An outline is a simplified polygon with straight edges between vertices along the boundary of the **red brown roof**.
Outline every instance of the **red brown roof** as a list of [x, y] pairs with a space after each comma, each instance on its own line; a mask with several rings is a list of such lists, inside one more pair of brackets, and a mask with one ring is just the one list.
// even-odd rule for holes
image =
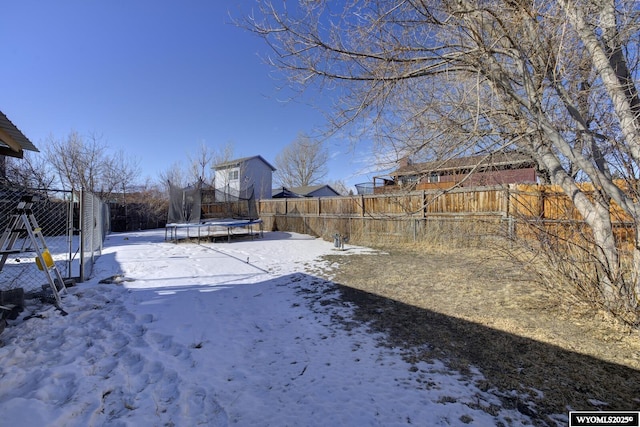
[[531, 167], [535, 164], [532, 158], [524, 154], [513, 152], [510, 153], [500, 152], [484, 155], [477, 155], [465, 157], [458, 157], [444, 160], [440, 160], [421, 163], [412, 163], [399, 167], [392, 175], [401, 176], [439, 172], [452, 172], [466, 170], [471, 170], [475, 168], [482, 170], [494, 168], [503, 169], [515, 169]]

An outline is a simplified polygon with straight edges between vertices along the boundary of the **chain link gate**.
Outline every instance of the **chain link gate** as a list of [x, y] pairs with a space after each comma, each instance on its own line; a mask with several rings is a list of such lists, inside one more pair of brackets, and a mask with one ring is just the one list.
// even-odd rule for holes
[[[65, 281], [83, 281], [90, 278], [96, 258], [101, 254], [103, 242], [109, 229], [109, 215], [107, 205], [92, 193], [57, 190], [30, 189], [4, 186], [0, 186], [0, 233], [6, 229], [13, 214], [23, 196], [35, 196], [39, 199], [32, 207], [33, 213], [42, 232], [52, 258]], [[25, 293], [41, 291], [43, 285], [47, 284], [46, 277], [36, 264], [36, 252], [30, 246], [29, 238], [19, 240], [16, 246], [20, 248], [20, 253], [10, 254], [0, 273], [0, 291], [23, 288]]]
[[[0, 187], [0, 232], [5, 230], [21, 199], [25, 196], [33, 196], [37, 198], [37, 202], [33, 204], [32, 210], [44, 237], [52, 257], [64, 279], [72, 279], [79, 265], [78, 261], [74, 262], [74, 256], [77, 250], [77, 238], [74, 239], [74, 214], [72, 192], [57, 190], [45, 190], [23, 189], [12, 187]], [[37, 292], [47, 283], [46, 277], [36, 264], [36, 252], [25, 232], [24, 238], [20, 238], [16, 243], [21, 252], [14, 254], [10, 254], [0, 274], [0, 290], [23, 288], [25, 292]]]
[[98, 196], [87, 191], [79, 191], [79, 198], [80, 238], [79, 245], [80, 261], [79, 270], [79, 281], [83, 281], [91, 277], [96, 259], [101, 255], [105, 238], [110, 229], [110, 217], [108, 205], [101, 200]]

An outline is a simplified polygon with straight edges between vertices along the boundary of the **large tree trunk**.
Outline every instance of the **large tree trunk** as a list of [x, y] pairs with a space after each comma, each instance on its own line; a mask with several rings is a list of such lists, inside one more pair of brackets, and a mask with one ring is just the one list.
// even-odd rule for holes
[[593, 201], [579, 188], [574, 179], [567, 174], [554, 154], [545, 146], [539, 143], [536, 147], [536, 154], [543, 165], [549, 170], [552, 183], [559, 185], [570, 198], [576, 208], [592, 231], [596, 250], [595, 254], [599, 267], [597, 268], [599, 285], [604, 304], [609, 308], [613, 309], [615, 304], [616, 296], [621, 285], [620, 264], [615, 237], [613, 230], [609, 208], [609, 199], [602, 196]]
[[[583, 11], [570, 1], [564, 0], [560, 2], [567, 17], [575, 29], [591, 57], [596, 70], [604, 85], [611, 100], [614, 111], [619, 120], [621, 132], [626, 143], [623, 148], [635, 164], [640, 163], [640, 99], [633, 78], [623, 51], [621, 36], [618, 31], [616, 10], [614, 0], [602, 0], [598, 3], [593, 3], [599, 5], [599, 19], [598, 24], [601, 31], [599, 39], [594, 27], [588, 25]], [[624, 298], [627, 306], [634, 309], [638, 307], [638, 298], [640, 294], [640, 206], [634, 202], [631, 196], [627, 196], [626, 200], [616, 200], [620, 205], [633, 219], [635, 228], [632, 267], [632, 286], [628, 289], [624, 289], [619, 296]]]
[[593, 234], [597, 260], [596, 270], [604, 302], [607, 307], [614, 308], [617, 304], [617, 295], [622, 289], [624, 285], [621, 279], [620, 272], [620, 264], [617, 246], [611, 220], [608, 201], [602, 200], [592, 204], [593, 208], [592, 213], [585, 220], [592, 230]]
[[633, 291], [633, 299], [631, 303], [634, 309], [638, 308], [640, 304], [640, 248], [639, 244], [640, 240], [640, 223], [636, 221], [634, 225], [635, 231], [634, 235], [635, 239], [635, 244], [633, 250], [633, 256], [632, 260], [633, 266], [632, 275]]

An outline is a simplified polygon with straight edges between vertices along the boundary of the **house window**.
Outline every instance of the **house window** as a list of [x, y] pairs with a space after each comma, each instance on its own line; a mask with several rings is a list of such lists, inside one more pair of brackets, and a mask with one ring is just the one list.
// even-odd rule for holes
[[402, 176], [400, 179], [400, 183], [403, 185], [407, 185], [416, 183], [419, 181], [419, 177], [415, 175], [409, 175], [405, 176]]
[[431, 173], [428, 177], [428, 182], [431, 183], [436, 183], [440, 182], [440, 177], [439, 175], [435, 173]]
[[236, 170], [233, 170], [229, 171], [228, 176], [229, 181], [239, 180], [239, 172], [236, 168]]

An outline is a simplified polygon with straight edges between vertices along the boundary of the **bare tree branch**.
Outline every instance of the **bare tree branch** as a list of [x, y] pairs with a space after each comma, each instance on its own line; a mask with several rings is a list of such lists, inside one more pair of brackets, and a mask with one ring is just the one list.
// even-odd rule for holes
[[[612, 201], [621, 207], [640, 230], [640, 195], [637, 189], [640, 166], [640, 98], [637, 87], [640, 59], [640, 11], [633, 0], [541, 0], [536, 2], [515, 0], [407, 0], [396, 2], [348, 0], [340, 3], [320, 0], [309, 2], [260, 1], [259, 13], [244, 21], [244, 25], [263, 38], [274, 53], [270, 63], [285, 73], [294, 88], [336, 87], [340, 97], [329, 123], [335, 127], [359, 123], [376, 136], [376, 148], [396, 152], [398, 157], [409, 155], [432, 159], [444, 159], [470, 153], [487, 153], [506, 149], [527, 153], [538, 165], [544, 177], [564, 190], [593, 232], [598, 249], [597, 260], [609, 270], [602, 277], [604, 298], [611, 298], [615, 287], [626, 289], [619, 268], [618, 250], [609, 212]], [[634, 295], [640, 295], [640, 232], [636, 234], [634, 274]], [[584, 191], [581, 181], [589, 181], [595, 186], [595, 196]], [[637, 297], [630, 297], [631, 305], [637, 304]]]
[[326, 177], [327, 173], [328, 152], [321, 141], [315, 141], [304, 134], [300, 134], [294, 141], [283, 149], [278, 155], [275, 160], [276, 174], [276, 180], [281, 186], [290, 188], [318, 184]]

